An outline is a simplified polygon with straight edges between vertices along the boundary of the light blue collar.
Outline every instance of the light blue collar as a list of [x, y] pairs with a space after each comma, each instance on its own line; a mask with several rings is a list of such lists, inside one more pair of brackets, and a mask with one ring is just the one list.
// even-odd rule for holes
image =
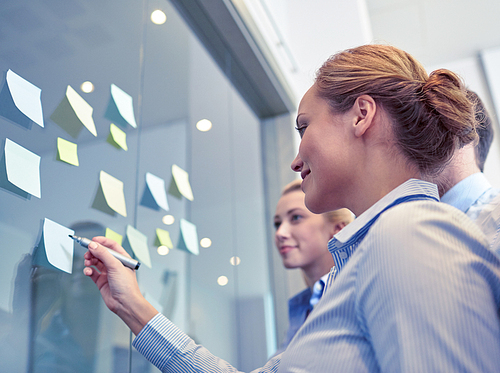
[[349, 241], [361, 231], [375, 218], [387, 208], [398, 200], [407, 197], [417, 196], [420, 195], [430, 197], [439, 202], [439, 196], [436, 184], [416, 179], [410, 179], [399, 186], [387, 194], [339, 232], [334, 237], [331, 241], [335, 240], [342, 243], [345, 243]]
[[465, 213], [476, 200], [486, 191], [492, 187], [487, 180], [483, 173], [479, 172], [469, 176], [458, 183], [445, 193], [440, 201], [453, 206]]

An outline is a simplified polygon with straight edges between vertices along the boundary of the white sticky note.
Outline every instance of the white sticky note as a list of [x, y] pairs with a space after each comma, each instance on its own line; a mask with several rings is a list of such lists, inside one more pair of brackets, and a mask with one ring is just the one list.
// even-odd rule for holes
[[151, 262], [147, 241], [147, 236], [138, 230], [131, 226], [127, 224], [126, 233], [127, 239], [130, 246], [138, 260], [145, 265], [150, 268], [152, 267]]
[[40, 163], [41, 157], [19, 145], [6, 137], [5, 150], [5, 160], [7, 177], [9, 182], [28, 193], [36, 197], [41, 198], [40, 171]]
[[168, 204], [165, 186], [165, 180], [151, 173], [147, 172], [146, 175], [146, 183], [154, 199], [159, 207], [167, 211], [170, 209]]
[[68, 85], [66, 92], [66, 96], [76, 115], [82, 124], [95, 136], [97, 136], [97, 133], [94, 121], [92, 116], [93, 114], [93, 108], [75, 91], [72, 87]]
[[26, 116], [41, 127], [44, 127], [43, 114], [41, 99], [41, 89], [26, 80], [9, 69], [6, 75], [6, 81], [14, 103], [19, 110]]
[[74, 246], [74, 241], [68, 236], [74, 234], [74, 231], [47, 218], [44, 219], [42, 240], [35, 256], [35, 263], [51, 268], [52, 267], [71, 274], [72, 270]]
[[199, 254], [198, 236], [196, 226], [192, 223], [184, 219], [180, 219], [180, 227], [181, 235], [179, 244], [178, 248], [182, 250], [187, 251], [195, 255]]
[[137, 126], [135, 119], [133, 105], [133, 100], [131, 96], [115, 85], [111, 83], [111, 95], [122, 118], [133, 127], [136, 128]]
[[193, 194], [189, 180], [189, 176], [187, 172], [178, 166], [174, 164], [172, 166], [172, 174], [179, 192], [186, 198], [191, 201], [195, 200]]
[[101, 170], [100, 175], [100, 182], [101, 186], [106, 202], [110, 208], [121, 215], [125, 217], [127, 216], [123, 182], [116, 178]]

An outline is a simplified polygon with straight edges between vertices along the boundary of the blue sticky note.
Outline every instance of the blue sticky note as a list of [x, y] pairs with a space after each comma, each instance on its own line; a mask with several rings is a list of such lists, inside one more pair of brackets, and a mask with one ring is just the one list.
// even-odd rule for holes
[[178, 246], [179, 249], [189, 252], [195, 255], [199, 254], [198, 236], [196, 226], [192, 223], [184, 219], [180, 219], [180, 236]]
[[146, 185], [147, 187], [144, 192], [141, 201], [141, 205], [157, 210], [161, 208], [166, 211], [170, 210], [169, 209], [166, 192], [164, 179], [161, 178], [148, 172], [147, 171], [146, 176]]
[[128, 124], [135, 128], [137, 127], [133, 106], [133, 100], [131, 96], [127, 93], [115, 85], [111, 83], [111, 96], [106, 110], [105, 117], [113, 122], [118, 124], [124, 127]]
[[42, 237], [33, 258], [34, 264], [43, 266], [48, 268], [60, 270], [71, 274], [72, 272], [74, 245], [74, 241], [68, 236], [74, 234], [74, 231], [47, 218], [44, 219]]
[[6, 137], [5, 150], [5, 162], [7, 177], [8, 181], [17, 187], [30, 194], [41, 199], [40, 170], [40, 157], [11, 140]]
[[0, 95], [0, 114], [8, 119], [25, 127], [30, 128], [32, 121], [44, 128], [43, 113], [41, 99], [41, 89], [31, 83], [9, 69], [6, 74], [6, 79], [5, 84]]

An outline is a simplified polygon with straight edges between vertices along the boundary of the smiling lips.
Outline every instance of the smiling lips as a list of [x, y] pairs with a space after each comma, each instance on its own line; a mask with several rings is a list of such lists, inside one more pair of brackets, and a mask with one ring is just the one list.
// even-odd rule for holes
[[294, 246], [286, 245], [279, 247], [279, 252], [282, 256], [283, 255], [289, 252], [295, 248], [297, 248]]

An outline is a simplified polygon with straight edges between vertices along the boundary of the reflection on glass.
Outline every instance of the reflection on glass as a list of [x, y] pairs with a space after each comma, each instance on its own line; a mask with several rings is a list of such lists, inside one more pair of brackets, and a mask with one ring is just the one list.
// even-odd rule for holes
[[154, 10], [151, 14], [151, 21], [155, 24], [160, 25], [165, 23], [167, 18], [165, 14], [162, 10], [156, 9], [158, 10]]
[[198, 121], [196, 125], [196, 128], [200, 131], [204, 132], [209, 131], [212, 127], [212, 122], [206, 119], [201, 119], [203, 120]]
[[234, 256], [230, 258], [230, 264], [234, 266], [236, 266], [240, 264], [241, 263], [241, 259], [237, 256]]
[[225, 276], [219, 276], [217, 280], [217, 282], [220, 286], [224, 286], [228, 284], [228, 278]]
[[212, 244], [212, 242], [210, 238], [205, 238], [207, 237], [200, 239], [200, 246], [204, 247], [202, 248], [207, 248], [211, 246]]
[[162, 222], [166, 225], [172, 225], [175, 221], [175, 220], [174, 216], [170, 215], [166, 215], [162, 218]]
[[90, 93], [94, 91], [94, 87], [93, 83], [89, 81], [86, 81], [82, 83], [80, 87], [81, 91], [85, 93]]
[[157, 250], [158, 254], [163, 256], [168, 254], [170, 250], [169, 249], [167, 246], [161, 245], [163, 246], [159, 246]]

